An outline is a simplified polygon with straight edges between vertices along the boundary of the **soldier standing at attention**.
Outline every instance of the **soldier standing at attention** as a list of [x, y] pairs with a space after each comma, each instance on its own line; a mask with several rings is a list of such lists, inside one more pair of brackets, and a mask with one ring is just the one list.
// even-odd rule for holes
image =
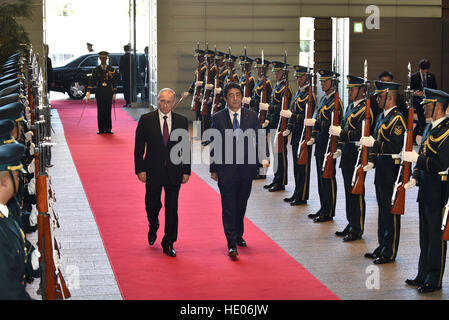
[[108, 65], [107, 66], [108, 52], [102, 50], [99, 54], [101, 64], [93, 70], [87, 90], [86, 97], [88, 103], [90, 100], [90, 92], [94, 86], [96, 86], [95, 95], [97, 102], [97, 114], [98, 130], [97, 134], [101, 134], [105, 133], [109, 134], [113, 134], [112, 129], [111, 110], [113, 101], [115, 104], [117, 87], [117, 76], [115, 68]]

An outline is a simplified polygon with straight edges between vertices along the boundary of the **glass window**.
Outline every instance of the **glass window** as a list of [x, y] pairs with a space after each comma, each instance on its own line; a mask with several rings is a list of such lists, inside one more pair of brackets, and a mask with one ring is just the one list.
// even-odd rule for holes
[[80, 65], [80, 67], [95, 67], [99, 65], [99, 60], [98, 56], [93, 56], [86, 58]]

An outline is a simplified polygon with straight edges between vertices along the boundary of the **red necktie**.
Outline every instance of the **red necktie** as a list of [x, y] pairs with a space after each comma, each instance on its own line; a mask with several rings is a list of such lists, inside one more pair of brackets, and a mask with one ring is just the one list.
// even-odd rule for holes
[[164, 120], [163, 129], [163, 138], [164, 144], [166, 147], [169, 139], [169, 134], [168, 125], [166, 119], [167, 121], [167, 116], [163, 116]]

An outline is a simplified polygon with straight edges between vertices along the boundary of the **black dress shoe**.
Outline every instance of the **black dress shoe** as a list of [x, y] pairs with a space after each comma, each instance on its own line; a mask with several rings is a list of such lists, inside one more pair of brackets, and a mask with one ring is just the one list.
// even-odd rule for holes
[[284, 200], [283, 201], [287, 202], [291, 202], [295, 200], [295, 195], [292, 196], [287, 198], [282, 199]]
[[228, 254], [231, 258], [235, 258], [238, 254], [237, 249], [236, 247], [232, 247], [231, 249], [230, 247]]
[[395, 261], [394, 259], [390, 259], [383, 256], [380, 256], [376, 258], [373, 262], [375, 264], [383, 264], [390, 263]]
[[285, 190], [285, 186], [281, 185], [274, 185], [268, 190], [271, 192], [273, 192]]
[[350, 233], [347, 234], [343, 239], [344, 242], [350, 242], [355, 241], [361, 239], [362, 239], [362, 237], [354, 234], [350, 232]]
[[173, 247], [173, 245], [169, 245], [165, 247], [163, 247], [163, 252], [169, 256], [172, 257], [176, 257], [176, 252]]
[[377, 254], [373, 253], [366, 253], [365, 252], [364, 257], [371, 259], [375, 259], [378, 258]]
[[97, 131], [97, 134], [102, 134], [106, 132], [103, 131]]
[[242, 238], [241, 238], [237, 240], [237, 245], [241, 247], [246, 247], [247, 245], [246, 241]]
[[258, 175], [253, 179], [256, 180], [266, 179], [266, 175]]
[[273, 183], [266, 185], [264, 185], [264, 187], [265, 189], [269, 189], [274, 186], [274, 181]]
[[419, 281], [416, 279], [406, 279], [405, 282], [407, 285], [413, 286], [417, 286], [419, 287], [424, 285], [424, 282], [420, 281]]
[[333, 219], [333, 217], [319, 216], [315, 218], [314, 217], [313, 222], [318, 223], [330, 221], [334, 220]]
[[335, 235], [341, 237], [346, 237], [348, 234], [348, 232], [344, 231], [337, 231], [336, 230]]
[[111, 131], [107, 131], [105, 133], [109, 134], [113, 134], [115, 133]]
[[307, 204], [307, 201], [305, 200], [295, 200], [289, 203], [291, 204], [289, 205], [294, 206]]
[[319, 211], [314, 214], [310, 214], [309, 213], [308, 218], [313, 219], [314, 219], [320, 216], [321, 212], [322, 211]]
[[148, 232], [148, 242], [151, 247], [155, 242], [157, 237], [157, 233], [150, 230]]
[[419, 287], [418, 290], [419, 293], [428, 293], [436, 291], [441, 289], [441, 287], [437, 287], [430, 284], [429, 283], [425, 283], [425, 284]]

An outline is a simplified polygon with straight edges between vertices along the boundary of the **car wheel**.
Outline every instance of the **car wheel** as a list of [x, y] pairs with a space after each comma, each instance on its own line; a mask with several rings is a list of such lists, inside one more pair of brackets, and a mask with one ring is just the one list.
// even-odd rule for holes
[[73, 80], [70, 84], [68, 90], [68, 95], [73, 99], [78, 99], [76, 100], [83, 99], [86, 94], [87, 86], [85, 82], [77, 80]]

